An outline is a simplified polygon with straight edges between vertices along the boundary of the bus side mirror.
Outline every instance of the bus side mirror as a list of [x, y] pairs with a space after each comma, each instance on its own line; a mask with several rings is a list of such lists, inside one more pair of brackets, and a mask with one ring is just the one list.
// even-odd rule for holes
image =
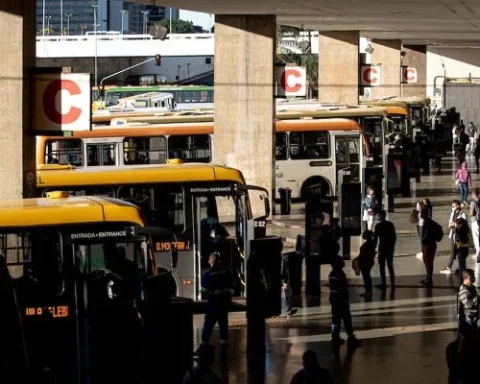
[[172, 246], [171, 249], [171, 266], [172, 268], [176, 268], [178, 263], [178, 252], [176, 246]]
[[263, 199], [264, 199], [265, 209], [265, 214], [267, 218], [270, 216], [271, 209], [270, 204], [270, 202], [268, 196], [264, 196]]

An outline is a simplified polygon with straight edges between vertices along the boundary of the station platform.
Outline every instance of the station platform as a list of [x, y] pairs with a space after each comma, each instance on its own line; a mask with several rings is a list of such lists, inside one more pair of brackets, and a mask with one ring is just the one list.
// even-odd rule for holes
[[[389, 288], [384, 292], [374, 288], [373, 298], [367, 301], [363, 296], [363, 282], [360, 276], [355, 276], [350, 260], [346, 262], [345, 270], [351, 285], [351, 309], [357, 337], [363, 341], [363, 347], [349, 353], [346, 346], [340, 347], [339, 354], [332, 350], [330, 340], [330, 311], [327, 282], [330, 266], [321, 266], [322, 288], [321, 296], [316, 298], [301, 295], [293, 299], [298, 312], [290, 318], [267, 319], [267, 341], [268, 351], [265, 358], [265, 378], [257, 383], [288, 384], [295, 373], [302, 368], [302, 355], [308, 348], [316, 351], [322, 366], [329, 369], [336, 383], [355, 384], [428, 384], [447, 382], [448, 372], [445, 357], [445, 348], [456, 336], [456, 291], [459, 285], [459, 277], [453, 273], [449, 275], [439, 274], [447, 262], [450, 245], [447, 234], [439, 245], [435, 265], [434, 288], [425, 288], [419, 283], [425, 276], [424, 264], [414, 255], [421, 250], [415, 226], [409, 223], [409, 216], [417, 200], [427, 197], [433, 202], [433, 218], [441, 224], [446, 233], [451, 201], [459, 196], [454, 187], [454, 174], [457, 163], [453, 158], [445, 158], [442, 165], [443, 171], [439, 174], [434, 171], [417, 183], [412, 178], [412, 198], [396, 198], [396, 211], [388, 217], [396, 226], [398, 234], [395, 263], [397, 285], [394, 291]], [[230, 341], [227, 364], [221, 364], [218, 332], [216, 328], [212, 341], [216, 348], [218, 356], [214, 370], [223, 377], [223, 382], [231, 384], [249, 383], [246, 350], [247, 336], [245, 312], [230, 313]], [[295, 203], [289, 217], [274, 216], [268, 232], [282, 237], [287, 251], [293, 247], [297, 234], [304, 234], [302, 203]], [[195, 344], [200, 343], [203, 315], [195, 315]], [[360, 240], [355, 238], [352, 242], [352, 257], [358, 253]], [[374, 284], [379, 284], [379, 271], [377, 262], [373, 269]], [[480, 175], [472, 174], [474, 187], [480, 185]], [[474, 259], [469, 257], [467, 263], [470, 268], [474, 267]], [[472, 156], [467, 156], [470, 168], [474, 169]]]

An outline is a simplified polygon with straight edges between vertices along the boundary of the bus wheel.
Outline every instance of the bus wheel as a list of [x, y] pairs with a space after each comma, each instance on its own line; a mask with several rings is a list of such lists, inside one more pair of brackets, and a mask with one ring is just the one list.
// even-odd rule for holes
[[177, 296], [178, 294], [177, 284], [171, 273], [167, 270], [162, 268], [158, 268], [157, 270], [159, 274], [168, 274], [168, 291], [170, 296]]
[[330, 195], [331, 193], [330, 187], [329, 184], [324, 178], [320, 177], [312, 177], [308, 179], [307, 179], [302, 186], [301, 191], [301, 199], [304, 203], [306, 200], [307, 192], [308, 188], [314, 185], [321, 184], [322, 188], [322, 191], [325, 191], [325, 195]]

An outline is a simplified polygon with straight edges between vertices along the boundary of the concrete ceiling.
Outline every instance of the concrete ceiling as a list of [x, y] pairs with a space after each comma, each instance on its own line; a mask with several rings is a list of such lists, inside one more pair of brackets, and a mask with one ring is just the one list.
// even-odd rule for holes
[[279, 24], [292, 25], [321, 31], [344, 30], [360, 30], [363, 37], [389, 39], [400, 39], [406, 44], [480, 45], [480, 0], [315, 0], [155, 0], [131, 0], [139, 3], [165, 5], [191, 10], [217, 14], [277, 14]]

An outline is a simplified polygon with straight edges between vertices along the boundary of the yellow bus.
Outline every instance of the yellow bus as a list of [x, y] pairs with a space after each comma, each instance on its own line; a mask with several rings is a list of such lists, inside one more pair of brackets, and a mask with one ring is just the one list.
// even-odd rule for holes
[[[71, 197], [65, 192], [52, 191], [44, 198], [16, 200], [0, 202], [0, 268], [2, 275], [2, 312], [4, 331], [9, 333], [9, 337], [2, 337], [2, 348], [7, 348], [9, 354], [19, 353], [15, 358], [24, 359], [24, 369], [13, 373], [19, 382], [93, 383], [102, 381], [108, 374], [117, 377], [132, 377], [145, 367], [137, 359], [145, 352], [154, 351], [150, 343], [159, 345], [162, 341], [150, 332], [156, 319], [149, 315], [150, 305], [162, 292], [152, 288], [151, 282], [156, 281], [156, 269], [148, 235], [143, 234], [145, 223], [140, 208], [127, 202], [105, 197]], [[9, 342], [14, 342], [18, 348], [8, 349]], [[143, 332], [147, 336], [140, 341], [138, 335]], [[8, 364], [2, 368], [2, 376], [8, 368]]]
[[[178, 161], [168, 163], [147, 167], [87, 167], [75, 169], [68, 166], [48, 165], [37, 169], [37, 184], [38, 194], [42, 196], [53, 190], [62, 189], [73, 195], [101, 195], [128, 201], [140, 207], [149, 226], [166, 228], [177, 236], [176, 242], [155, 241], [155, 261], [158, 272], [170, 272], [169, 292], [173, 295], [198, 300], [200, 299], [201, 274], [207, 267], [208, 254], [213, 251], [221, 252], [222, 263], [235, 276], [235, 290], [237, 297], [245, 294], [245, 254], [248, 254], [249, 239], [253, 239], [256, 231], [264, 230], [270, 209], [267, 189], [246, 185], [242, 173], [238, 170], [226, 167], [200, 163], [191, 163], [185, 164]], [[173, 246], [178, 252], [178, 263], [174, 269], [171, 265], [170, 252]]]
[[[74, 132], [68, 137], [37, 137], [37, 162], [38, 166], [48, 163], [71, 164], [78, 168], [123, 168], [154, 167], [171, 159], [181, 158], [185, 162], [215, 163], [214, 150], [213, 122], [195, 122], [203, 119], [203, 116], [184, 116], [183, 118], [175, 117], [172, 120], [181, 122], [140, 126], [104, 127], [85, 132]], [[347, 167], [353, 167], [353, 172], [356, 178], [360, 177], [359, 170], [362, 166], [361, 157], [369, 165], [376, 160], [378, 165], [382, 165], [382, 149], [371, 135], [364, 135], [362, 127], [355, 120], [338, 118], [326, 119], [288, 119], [276, 121], [276, 186], [292, 188], [292, 198], [303, 198], [308, 187], [320, 183], [329, 194], [335, 195], [338, 170]]]

